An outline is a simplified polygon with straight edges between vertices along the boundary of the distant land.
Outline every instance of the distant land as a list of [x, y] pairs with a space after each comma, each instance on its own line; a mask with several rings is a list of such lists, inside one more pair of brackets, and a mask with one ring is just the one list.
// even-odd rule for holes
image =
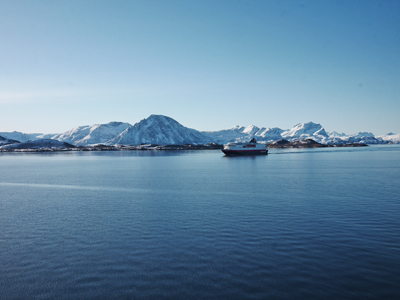
[[[175, 120], [169, 117], [161, 115], [152, 115], [133, 125], [121, 122], [112, 122], [105, 124], [100, 124], [80, 126], [59, 134], [55, 134], [11, 132], [0, 132], [0, 151], [8, 151], [22, 149], [70, 149], [95, 146], [100, 149], [118, 149], [129, 148], [142, 149], [151, 147], [161, 149], [174, 149], [181, 145], [185, 145], [185, 150], [190, 144], [190, 149], [215, 148], [219, 145], [231, 142], [245, 142], [255, 138], [258, 142], [267, 144], [272, 147], [300, 147], [339, 146], [359, 144], [400, 144], [400, 134], [389, 133], [381, 136], [375, 136], [369, 132], [361, 132], [350, 135], [344, 133], [328, 132], [319, 124], [311, 122], [298, 124], [289, 129], [258, 127], [254, 125], [246, 126], [235, 126], [229, 129], [214, 131], [200, 131], [185, 127]], [[286, 141], [279, 144], [277, 141]]]

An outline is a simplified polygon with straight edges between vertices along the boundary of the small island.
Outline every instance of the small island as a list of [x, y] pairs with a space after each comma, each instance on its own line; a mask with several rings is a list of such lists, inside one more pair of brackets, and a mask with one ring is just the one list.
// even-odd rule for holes
[[332, 145], [326, 144], [322, 144], [317, 142], [312, 139], [307, 139], [299, 140], [291, 142], [287, 140], [283, 139], [281, 140], [275, 141], [271, 143], [267, 143], [268, 148], [315, 148], [336, 147], [361, 147], [368, 146], [367, 144], [361, 143], [357, 143], [337, 144]]

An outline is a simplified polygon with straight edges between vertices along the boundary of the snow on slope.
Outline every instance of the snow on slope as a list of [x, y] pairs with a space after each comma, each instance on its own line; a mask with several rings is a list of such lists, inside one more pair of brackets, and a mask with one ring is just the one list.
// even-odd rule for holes
[[[352, 135], [348, 135], [341, 137], [340, 136], [340, 141], [337, 142], [340, 143], [345, 144], [350, 143], [355, 143], [374, 144], [380, 144], [384, 142], [376, 138], [375, 137], [372, 133], [366, 132], [360, 132]], [[329, 143], [333, 143], [330, 141], [326, 142]]]
[[246, 127], [242, 126], [235, 126], [231, 128], [223, 130], [215, 131], [202, 131], [201, 133], [207, 137], [211, 141], [209, 142], [213, 142], [221, 144], [225, 144], [231, 142], [242, 142], [245, 140], [249, 139], [249, 134], [245, 132], [250, 126]]
[[185, 127], [173, 119], [162, 115], [151, 115], [151, 116], [137, 123], [133, 126], [128, 123], [114, 122], [89, 126], [81, 126], [70, 130], [61, 134], [26, 134], [19, 132], [15, 132], [0, 134], [7, 139], [11, 139], [24, 142], [28, 140], [43, 138], [49, 138], [83, 146], [97, 144], [106, 144], [111, 145], [115, 144], [138, 145], [143, 143], [160, 144], [206, 144], [212, 142], [223, 144], [231, 142], [245, 142], [250, 140], [255, 137], [258, 142], [267, 143], [284, 139], [291, 141], [310, 138], [320, 143], [328, 144], [364, 143], [369, 144], [400, 143], [400, 138], [399, 134], [388, 134], [383, 136], [375, 137], [372, 133], [366, 132], [362, 132], [351, 135], [347, 135], [343, 133], [332, 132], [328, 135], [321, 125], [312, 122], [297, 124], [291, 129], [287, 130], [283, 130], [279, 128], [260, 128], [254, 125], [246, 126], [235, 126], [229, 129], [214, 131], [199, 131]]
[[52, 138], [57, 140], [67, 142], [79, 146], [83, 146], [97, 144], [106, 143], [117, 136], [125, 130], [132, 126], [128, 123], [118, 122], [111, 122], [106, 124], [97, 124], [89, 126], [81, 126], [70, 130], [64, 133], [57, 135]]
[[351, 135], [350, 136], [354, 138], [358, 138], [371, 137], [375, 137], [372, 133], [368, 132], [358, 132], [358, 133]]
[[258, 141], [270, 142], [282, 139], [282, 134], [284, 131], [284, 130], [274, 127], [276, 128], [262, 128], [257, 132], [255, 134], [252, 138], [255, 137], [257, 140]]
[[378, 141], [380, 139], [386, 143], [393, 144], [400, 144], [400, 134], [388, 133], [388, 134], [380, 136], [377, 137]]
[[347, 135], [344, 133], [339, 133], [335, 131], [331, 132], [328, 133], [329, 138], [339, 138], [344, 137]]
[[200, 132], [208, 137], [210, 141], [215, 142], [221, 144], [225, 144], [231, 142], [243, 142], [250, 141], [253, 137], [259, 142], [268, 142], [282, 139], [281, 132], [282, 134], [283, 130], [278, 128], [261, 128], [251, 125], [246, 127], [242, 126], [235, 126], [229, 129], [222, 130], [218, 131], [206, 131]]
[[243, 131], [243, 133], [250, 135], [254, 135], [256, 133], [261, 129], [256, 126], [252, 125], [249, 126], [247, 126]]
[[1, 136], [0, 137], [0, 146], [3, 146], [11, 144], [15, 144], [20, 143], [19, 141], [11, 139], [5, 138]]
[[43, 133], [34, 133], [30, 134], [14, 131], [12, 132], [0, 132], [0, 136], [2, 136], [8, 139], [16, 140], [21, 142], [25, 142], [25, 141], [38, 139], [42, 134]]
[[296, 140], [311, 138], [318, 142], [320, 142], [325, 139], [329, 137], [328, 136], [323, 127], [319, 124], [313, 123], [314, 122], [309, 122], [307, 123], [303, 123], [295, 125], [292, 129], [286, 131], [281, 134], [284, 139], [293, 141]]
[[185, 127], [173, 119], [169, 117], [161, 115], [151, 115], [151, 116], [128, 128], [115, 138], [109, 141], [108, 144], [138, 145], [143, 143], [156, 144], [205, 144], [209, 142], [208, 138], [199, 131]]
[[284, 139], [293, 141], [310, 138], [320, 143], [327, 144], [363, 143], [370, 144], [395, 142], [398, 140], [389, 137], [385, 140], [379, 138], [375, 138], [372, 133], [359, 133], [352, 135], [348, 135], [341, 133], [333, 132], [328, 135], [320, 124], [311, 122], [298, 124], [291, 129], [287, 130], [283, 130], [279, 128], [260, 128], [254, 125], [246, 126], [235, 126], [229, 129], [214, 131], [198, 131], [183, 126], [172, 118], [160, 115], [151, 115], [151, 116], [137, 123], [133, 126], [129, 126], [123, 131], [119, 133], [107, 131], [110, 135], [100, 135], [100, 128], [108, 128], [117, 122], [102, 125], [82, 126], [68, 132], [62, 135], [71, 139], [64, 140], [78, 145], [82, 145], [102, 143], [111, 145], [115, 144], [136, 145], [145, 143], [156, 144], [204, 144], [212, 142], [223, 144], [231, 142], [245, 142], [250, 140], [255, 137], [258, 142], [266, 143]]

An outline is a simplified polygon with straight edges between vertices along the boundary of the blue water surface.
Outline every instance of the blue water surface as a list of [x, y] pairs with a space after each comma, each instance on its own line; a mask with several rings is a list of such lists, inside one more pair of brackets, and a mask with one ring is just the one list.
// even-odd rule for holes
[[268, 156], [244, 157], [226, 157], [219, 151], [120, 151], [114, 152], [0, 153], [0, 299], [400, 299], [400, 147], [396, 145], [356, 148], [296, 149], [271, 149]]

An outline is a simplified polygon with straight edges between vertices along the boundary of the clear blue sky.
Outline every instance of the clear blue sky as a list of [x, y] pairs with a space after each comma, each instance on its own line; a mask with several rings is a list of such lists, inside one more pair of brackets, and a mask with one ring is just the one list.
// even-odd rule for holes
[[153, 114], [162, 114], [172, 117], [185, 126], [201, 130], [215, 130], [226, 129], [236, 125], [253, 125], [286, 129], [298, 123], [312, 121], [321, 124], [328, 131], [337, 131], [349, 134], [361, 131], [369, 131], [377, 135], [393, 132], [400, 133], [400, 1], [377, 0], [255, 1], [213, 0], [161, 1], [108, 1], [95, 0], [37, 1], [2, 0], [0, 6], [0, 131], [45, 132], [62, 132], [78, 126], [120, 121], [135, 123]]

